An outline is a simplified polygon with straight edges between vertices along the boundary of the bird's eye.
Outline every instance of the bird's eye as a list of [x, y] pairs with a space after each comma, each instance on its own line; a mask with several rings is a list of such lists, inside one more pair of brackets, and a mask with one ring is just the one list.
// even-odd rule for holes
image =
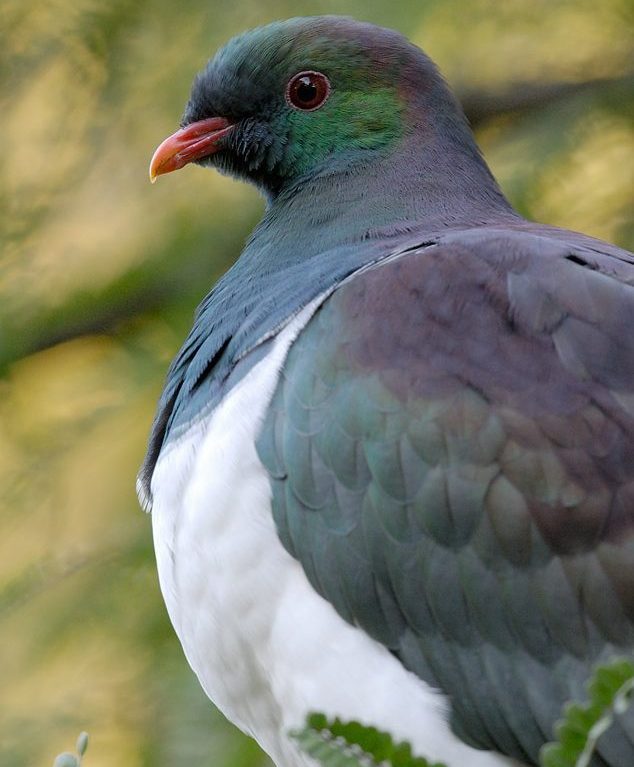
[[289, 81], [286, 91], [286, 98], [288, 103], [295, 108], [305, 111], [310, 111], [315, 110], [322, 106], [327, 99], [330, 93], [330, 84], [328, 78], [324, 75], [318, 72], [310, 71], [305, 71], [297, 74]]

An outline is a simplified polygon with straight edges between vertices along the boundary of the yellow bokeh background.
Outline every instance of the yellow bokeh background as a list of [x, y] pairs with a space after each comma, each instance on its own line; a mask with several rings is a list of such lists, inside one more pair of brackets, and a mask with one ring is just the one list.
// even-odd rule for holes
[[154, 147], [177, 127], [192, 77], [219, 45], [245, 28], [294, 15], [337, 12], [398, 28], [433, 56], [466, 105], [486, 157], [512, 203], [527, 217], [586, 232], [630, 248], [634, 243], [632, 3], [628, 0], [509, 0], [457, 0], [244, 2], [93, 0], [4, 0], [0, 12], [0, 142], [4, 152], [0, 166], [0, 363], [0, 763], [5, 767], [50, 765], [58, 752], [71, 748], [80, 729], [91, 732], [86, 767], [261, 766], [269, 764], [257, 747], [227, 724], [205, 698], [184, 659], [162, 606], [154, 567], [149, 518], [138, 509], [133, 484], [166, 368], [188, 329], [195, 305], [236, 256], [263, 207], [255, 190], [194, 166], [149, 186], [146, 169]]

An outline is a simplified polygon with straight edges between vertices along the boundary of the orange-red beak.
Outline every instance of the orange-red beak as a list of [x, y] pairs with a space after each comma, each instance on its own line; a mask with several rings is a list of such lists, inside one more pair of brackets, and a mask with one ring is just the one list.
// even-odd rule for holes
[[232, 129], [233, 125], [226, 119], [219, 117], [213, 117], [192, 123], [179, 130], [162, 142], [155, 151], [150, 164], [149, 172], [151, 183], [155, 182], [157, 176], [177, 170], [191, 162], [210, 155], [218, 151], [218, 141]]

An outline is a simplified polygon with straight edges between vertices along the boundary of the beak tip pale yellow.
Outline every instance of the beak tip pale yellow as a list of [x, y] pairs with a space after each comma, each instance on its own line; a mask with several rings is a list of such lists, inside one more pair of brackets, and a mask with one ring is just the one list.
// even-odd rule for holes
[[155, 151], [150, 163], [149, 170], [150, 181], [154, 183], [159, 175], [165, 174], [181, 168], [191, 162], [205, 157], [218, 151], [218, 141], [232, 129], [233, 125], [223, 118], [214, 117], [198, 121], [185, 126], [163, 141]]

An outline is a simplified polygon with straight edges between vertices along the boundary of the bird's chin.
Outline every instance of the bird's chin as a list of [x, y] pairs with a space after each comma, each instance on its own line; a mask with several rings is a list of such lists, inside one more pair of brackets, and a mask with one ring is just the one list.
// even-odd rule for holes
[[196, 161], [196, 164], [202, 167], [214, 170], [224, 176], [228, 176], [242, 180], [249, 180], [246, 175], [244, 170], [234, 156], [229, 152], [222, 150], [214, 154], [204, 157]]
[[264, 197], [268, 199], [272, 196], [272, 192], [264, 181], [264, 174], [258, 174], [258, 168], [254, 168], [249, 165], [229, 151], [220, 151], [213, 155], [197, 160], [195, 164], [212, 169], [224, 176], [230, 177], [236, 180], [246, 182], [257, 187]]
[[194, 164], [204, 168], [208, 168], [216, 170], [226, 176], [226, 171], [222, 170], [224, 166], [221, 155], [224, 154], [220, 152], [215, 154], [203, 157], [194, 161], [192, 164]]

